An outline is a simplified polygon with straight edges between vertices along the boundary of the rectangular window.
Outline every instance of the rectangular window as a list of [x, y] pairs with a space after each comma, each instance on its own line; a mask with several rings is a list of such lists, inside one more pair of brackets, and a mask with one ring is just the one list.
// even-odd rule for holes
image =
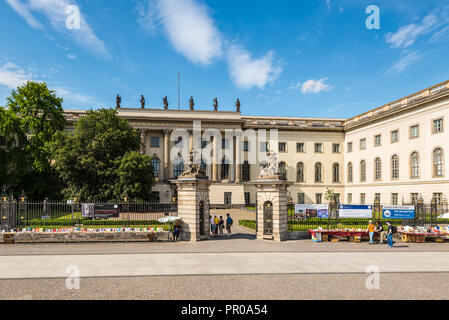
[[284, 142], [279, 142], [279, 152], [286, 152], [286, 143]]
[[297, 142], [296, 147], [297, 152], [301, 152], [301, 153], [305, 152], [305, 147], [304, 143], [298, 143]]
[[322, 202], [322, 193], [317, 193], [315, 194], [316, 200], [316, 204], [321, 204]]
[[268, 151], [268, 142], [261, 142], [260, 145], [260, 150], [263, 151]]
[[229, 144], [229, 140], [225, 139], [222, 139], [222, 149], [227, 149]]
[[332, 149], [334, 154], [335, 153], [340, 153], [340, 144], [333, 144]]
[[417, 193], [411, 193], [411, 202], [412, 204], [416, 204], [418, 200], [419, 196], [419, 194]]
[[433, 120], [433, 133], [438, 133], [443, 131], [443, 118], [439, 118], [441, 119], [437, 119]]
[[323, 151], [323, 144], [321, 143], [315, 143], [315, 147], [314, 149], [316, 153], [322, 153]]
[[410, 138], [415, 138], [419, 137], [419, 125], [414, 125], [410, 127]]
[[305, 202], [305, 194], [303, 193], [298, 193], [298, 204], [304, 204]]
[[398, 193], [392, 193], [391, 196], [391, 204], [394, 205], [398, 205]]
[[348, 204], [352, 204], [352, 193], [348, 193], [347, 196], [347, 202]]
[[229, 205], [232, 204], [232, 192], [225, 192], [224, 195], [224, 203], [225, 205]]
[[340, 193], [336, 193], [334, 194], [334, 198], [336, 202], [336, 203], [340, 203]]
[[159, 148], [160, 146], [160, 138], [158, 137], [151, 137], [150, 142], [150, 146], [154, 148]]
[[399, 131], [397, 130], [393, 130], [395, 131], [391, 131], [391, 143], [393, 143], [398, 142], [399, 136]]
[[245, 201], [245, 205], [248, 206], [251, 204], [250, 199], [250, 192], [245, 192], [244, 195]]
[[244, 141], [243, 144], [243, 150], [245, 151], [249, 151], [249, 141]]
[[250, 180], [250, 166], [248, 162], [249, 161], [245, 161], [242, 165], [242, 180], [245, 181], [245, 182]]
[[379, 134], [380, 135], [375, 135], [374, 138], [374, 146], [380, 146], [381, 144], [381, 135]]
[[380, 204], [381, 198], [381, 194], [379, 193], [375, 193], [374, 198], [375, 202], [379, 202]]
[[352, 142], [348, 142], [347, 146], [347, 150], [348, 152], [352, 152], [353, 150], [353, 146]]
[[365, 204], [366, 197], [365, 193], [361, 193], [360, 196], [360, 204], [363, 205]]
[[362, 138], [364, 139], [360, 139], [360, 150], [362, 150], [366, 149], [366, 138]]
[[437, 204], [439, 205], [443, 203], [442, 202], [443, 194], [441, 193], [433, 193], [433, 199], [435, 199]]

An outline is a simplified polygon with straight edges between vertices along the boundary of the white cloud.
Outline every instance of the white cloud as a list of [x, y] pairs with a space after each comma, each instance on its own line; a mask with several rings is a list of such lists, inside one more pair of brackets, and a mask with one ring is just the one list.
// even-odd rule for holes
[[396, 62], [386, 71], [386, 74], [389, 74], [396, 75], [401, 73], [418, 61], [421, 59], [421, 55], [418, 52], [414, 51], [408, 53], [404, 55]]
[[258, 87], [262, 90], [267, 83], [275, 81], [283, 69], [279, 66], [274, 64], [274, 52], [271, 51], [261, 58], [257, 59], [252, 58], [249, 52], [242, 48], [235, 45], [231, 45], [228, 52], [227, 57], [229, 66], [229, 70], [231, 77], [238, 87], [245, 89], [249, 89], [253, 87]]
[[300, 88], [301, 86], [301, 82], [297, 82], [296, 84], [289, 85], [291, 86], [287, 89], [292, 90], [296, 90]]
[[67, 58], [71, 59], [72, 60], [76, 60], [77, 59], [77, 55], [75, 54], [69, 54], [71, 53], [67, 54]]
[[[222, 54], [222, 41], [221, 36], [208, 12], [206, 7], [197, 3], [193, 0], [157, 0], [156, 4], [157, 16], [164, 28], [169, 40], [177, 52], [181, 54], [194, 63], [202, 65], [209, 65]], [[150, 22], [152, 18], [148, 18]]]
[[112, 57], [106, 47], [105, 43], [96, 36], [90, 26], [84, 18], [80, 9], [80, 29], [67, 30], [66, 25], [66, 21], [67, 17], [66, 10], [69, 5], [78, 5], [74, 0], [7, 0], [7, 3], [32, 27], [38, 29], [44, 29], [44, 25], [37, 21], [31, 13], [32, 11], [44, 15], [50, 23], [54, 29], [63, 34], [66, 34], [73, 38], [77, 43], [88, 51], [93, 53], [106, 59], [111, 59]]
[[386, 33], [386, 42], [390, 44], [394, 48], [406, 48], [410, 46], [415, 43], [418, 37], [427, 34], [431, 32], [437, 28], [439, 24], [439, 19], [434, 14], [430, 14], [424, 17], [420, 23], [412, 23], [401, 27], [397, 32], [393, 33]]
[[0, 85], [5, 86], [11, 89], [13, 89], [20, 85], [25, 84], [28, 80], [32, 80], [33, 76], [31, 72], [27, 72], [20, 68], [12, 62], [7, 62], [0, 66]]
[[318, 93], [322, 91], [329, 91], [333, 89], [333, 86], [324, 83], [327, 79], [328, 78], [323, 78], [319, 80], [317, 80], [311, 79], [304, 82], [302, 86], [301, 91], [303, 94], [314, 93]]
[[151, 34], [154, 35], [156, 30], [156, 12], [155, 3], [152, 1], [147, 1], [145, 2], [139, 1], [136, 3], [135, 12], [136, 10], [138, 16], [137, 21], [140, 25], [140, 26]]

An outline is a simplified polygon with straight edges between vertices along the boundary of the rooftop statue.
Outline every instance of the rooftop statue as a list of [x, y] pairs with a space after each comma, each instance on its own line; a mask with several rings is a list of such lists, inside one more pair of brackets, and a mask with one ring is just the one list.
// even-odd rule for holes
[[218, 111], [218, 100], [219, 99], [215, 98], [213, 100], [214, 111]]
[[144, 109], [145, 107], [145, 99], [143, 95], [141, 95], [140, 104], [141, 102], [141, 109]]
[[169, 104], [168, 103], [168, 99], [166, 95], [163, 99], [164, 109], [168, 109]]
[[236, 112], [240, 112], [240, 105], [241, 107], [239, 99], [237, 98], [235, 105], [236, 107]]
[[116, 108], [120, 108], [121, 106], [121, 101], [122, 103], [121, 96], [118, 94], [117, 93], [116, 100]]
[[193, 97], [192, 96], [189, 100], [189, 102], [190, 110], [193, 111], [194, 109], [194, 105], [195, 105]]

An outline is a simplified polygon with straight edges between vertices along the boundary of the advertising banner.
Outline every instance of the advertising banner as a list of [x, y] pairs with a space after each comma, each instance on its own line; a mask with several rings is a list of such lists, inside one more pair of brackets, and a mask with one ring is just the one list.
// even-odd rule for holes
[[393, 205], [391, 206], [384, 206], [383, 209], [383, 218], [386, 219], [414, 219], [415, 215], [415, 208], [413, 205], [409, 206], [405, 206]]
[[339, 217], [342, 218], [372, 218], [372, 205], [339, 205]]
[[305, 220], [308, 218], [327, 218], [329, 217], [328, 212], [328, 205], [326, 204], [295, 204], [295, 218], [298, 219]]

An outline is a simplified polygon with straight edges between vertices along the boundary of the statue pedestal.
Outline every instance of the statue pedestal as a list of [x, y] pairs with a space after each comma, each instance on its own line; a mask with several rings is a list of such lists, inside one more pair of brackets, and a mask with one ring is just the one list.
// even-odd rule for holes
[[287, 203], [288, 199], [287, 187], [289, 186], [289, 182], [273, 178], [274, 179], [261, 179], [253, 182], [257, 188], [257, 213], [256, 217], [257, 231], [257, 239], [265, 239], [279, 241], [283, 241], [288, 239], [287, 229], [288, 209]]
[[210, 181], [207, 178], [187, 177], [175, 180], [171, 180], [172, 183], [177, 185], [178, 203], [178, 215], [184, 223], [182, 229], [182, 240], [197, 241], [209, 239], [210, 233], [210, 224], [209, 217], [210, 213], [209, 190]]

